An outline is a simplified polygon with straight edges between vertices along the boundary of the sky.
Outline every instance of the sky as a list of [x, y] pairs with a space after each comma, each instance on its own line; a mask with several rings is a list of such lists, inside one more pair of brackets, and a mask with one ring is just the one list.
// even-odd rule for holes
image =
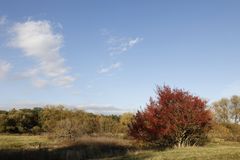
[[68, 1], [64, 0], [43, 0], [39, 1], [27, 0], [16, 1], [12, 0], [0, 0], [0, 104], [1, 108], [42, 106], [48, 104], [61, 104], [71, 107], [78, 107], [93, 112], [116, 113], [130, 111], [135, 111], [146, 104], [150, 96], [154, 97], [156, 85], [168, 85], [174, 88], [182, 88], [211, 102], [221, 98], [240, 94], [240, 76], [239, 72], [240, 64], [240, 0], [203, 0], [199, 1], [187, 0], [117, 0], [72, 0]]

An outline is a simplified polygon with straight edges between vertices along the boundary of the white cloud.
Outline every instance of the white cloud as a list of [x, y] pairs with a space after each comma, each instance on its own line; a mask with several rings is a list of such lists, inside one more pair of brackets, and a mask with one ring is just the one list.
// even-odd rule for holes
[[11, 64], [5, 61], [0, 61], [0, 79], [6, 78], [5, 77], [11, 68]]
[[129, 47], [133, 47], [134, 45], [138, 43], [142, 40], [144, 39], [138, 37], [137, 38], [129, 40], [128, 45]]
[[120, 62], [116, 62], [118, 63], [115, 63], [109, 66], [110, 67], [105, 67], [101, 68], [98, 72], [100, 74], [108, 73], [112, 71], [120, 68], [121, 67], [121, 63]]
[[4, 16], [0, 16], [0, 25], [4, 25], [6, 22], [6, 17]]
[[132, 38], [130, 37], [125, 38], [123, 37], [115, 37], [111, 36], [110, 38], [109, 36], [107, 43], [109, 44], [109, 48], [108, 49], [110, 53], [111, 57], [112, 56], [116, 55], [121, 54], [127, 51], [134, 46], [143, 40], [143, 38], [139, 37]]
[[47, 84], [48, 84], [46, 80], [40, 79], [33, 79], [32, 82], [35, 87], [40, 88], [45, 88], [43, 87], [47, 86]]
[[29, 20], [22, 23], [17, 23], [12, 27], [11, 31], [12, 35], [11, 40], [9, 44], [11, 47], [18, 48], [22, 50], [24, 55], [33, 59], [37, 62], [36, 66], [24, 72], [23, 75], [26, 77], [30, 77], [33, 79], [34, 85], [38, 87], [45, 86], [46, 83], [51, 84], [59, 86], [64, 86], [62, 87], [70, 86], [75, 79], [73, 76], [68, 75], [69, 69], [64, 63], [65, 59], [60, 55], [60, 50], [63, 44], [63, 35], [54, 32], [52, 25], [49, 21], [37, 21]]
[[126, 112], [130, 112], [128, 110], [124, 110], [113, 106], [111, 105], [100, 105], [94, 104], [90, 104], [88, 105], [78, 105], [77, 108], [83, 110], [87, 112], [98, 114], [110, 115], [114, 114], [119, 115]]

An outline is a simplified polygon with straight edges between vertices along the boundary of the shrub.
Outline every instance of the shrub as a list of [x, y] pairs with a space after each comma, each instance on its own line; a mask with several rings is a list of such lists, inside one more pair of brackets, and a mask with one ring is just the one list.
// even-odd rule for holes
[[180, 89], [172, 89], [167, 86], [162, 87], [164, 88], [157, 87], [156, 95], [157, 94], [156, 100], [150, 97], [150, 101], [147, 105], [146, 109], [142, 111], [138, 111], [129, 127], [130, 131], [129, 134], [133, 137], [138, 140], [142, 140], [146, 142], [150, 142], [156, 145], [164, 147], [168, 147], [177, 146], [179, 147], [191, 145], [199, 145], [203, 143], [206, 138], [206, 133], [209, 131], [211, 123], [211, 115], [210, 111], [206, 109], [206, 103], [207, 102], [196, 96], [191, 95], [190, 93]]
[[39, 134], [43, 131], [42, 130], [39, 126], [34, 126], [31, 130], [31, 132], [35, 135]]
[[74, 141], [81, 137], [83, 135], [90, 135], [98, 131], [98, 124], [95, 116], [91, 114], [89, 114], [79, 110], [72, 110], [66, 118], [61, 120], [57, 122], [56, 123], [55, 127], [52, 130], [52, 135], [49, 136], [52, 136], [54, 138], [67, 140]]
[[231, 133], [230, 136], [227, 137], [226, 140], [235, 141], [240, 142], [240, 125], [236, 124], [226, 123], [228, 124], [224, 124], [225, 127], [230, 130]]
[[54, 137], [58, 139], [72, 140], [73, 141], [77, 138], [78, 138], [83, 135], [83, 131], [82, 129], [81, 122], [77, 121], [77, 119], [73, 118], [69, 118], [59, 121], [54, 129]]
[[209, 135], [208, 133], [210, 139], [212, 140], [219, 139], [226, 140], [230, 138], [231, 136], [232, 138], [232, 135], [231, 130], [227, 128], [227, 127], [222, 124], [217, 123], [213, 123], [212, 126], [211, 130], [209, 131]]

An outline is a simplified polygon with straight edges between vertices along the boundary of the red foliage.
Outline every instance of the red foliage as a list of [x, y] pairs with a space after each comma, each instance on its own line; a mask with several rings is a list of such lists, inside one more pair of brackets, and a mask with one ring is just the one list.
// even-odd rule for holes
[[175, 145], [182, 146], [189, 145], [198, 144], [206, 134], [210, 127], [211, 117], [210, 111], [206, 109], [206, 101], [196, 96], [191, 95], [190, 93], [180, 89], [172, 89], [167, 86], [162, 87], [164, 88], [157, 87], [156, 95], [157, 94], [156, 100], [150, 99], [149, 103], [147, 104], [147, 108], [143, 111], [138, 111], [135, 118], [129, 126], [129, 134], [136, 139], [151, 142], [162, 145]]

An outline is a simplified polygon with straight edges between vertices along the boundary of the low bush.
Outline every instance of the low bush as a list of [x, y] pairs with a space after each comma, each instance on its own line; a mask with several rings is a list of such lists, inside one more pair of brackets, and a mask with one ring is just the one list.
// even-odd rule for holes
[[208, 135], [210, 139], [210, 140], [217, 139], [221, 139], [227, 141], [233, 141], [240, 142], [240, 126], [239, 124], [225, 123], [215, 123], [217, 122], [213, 123], [212, 128], [209, 133]]

